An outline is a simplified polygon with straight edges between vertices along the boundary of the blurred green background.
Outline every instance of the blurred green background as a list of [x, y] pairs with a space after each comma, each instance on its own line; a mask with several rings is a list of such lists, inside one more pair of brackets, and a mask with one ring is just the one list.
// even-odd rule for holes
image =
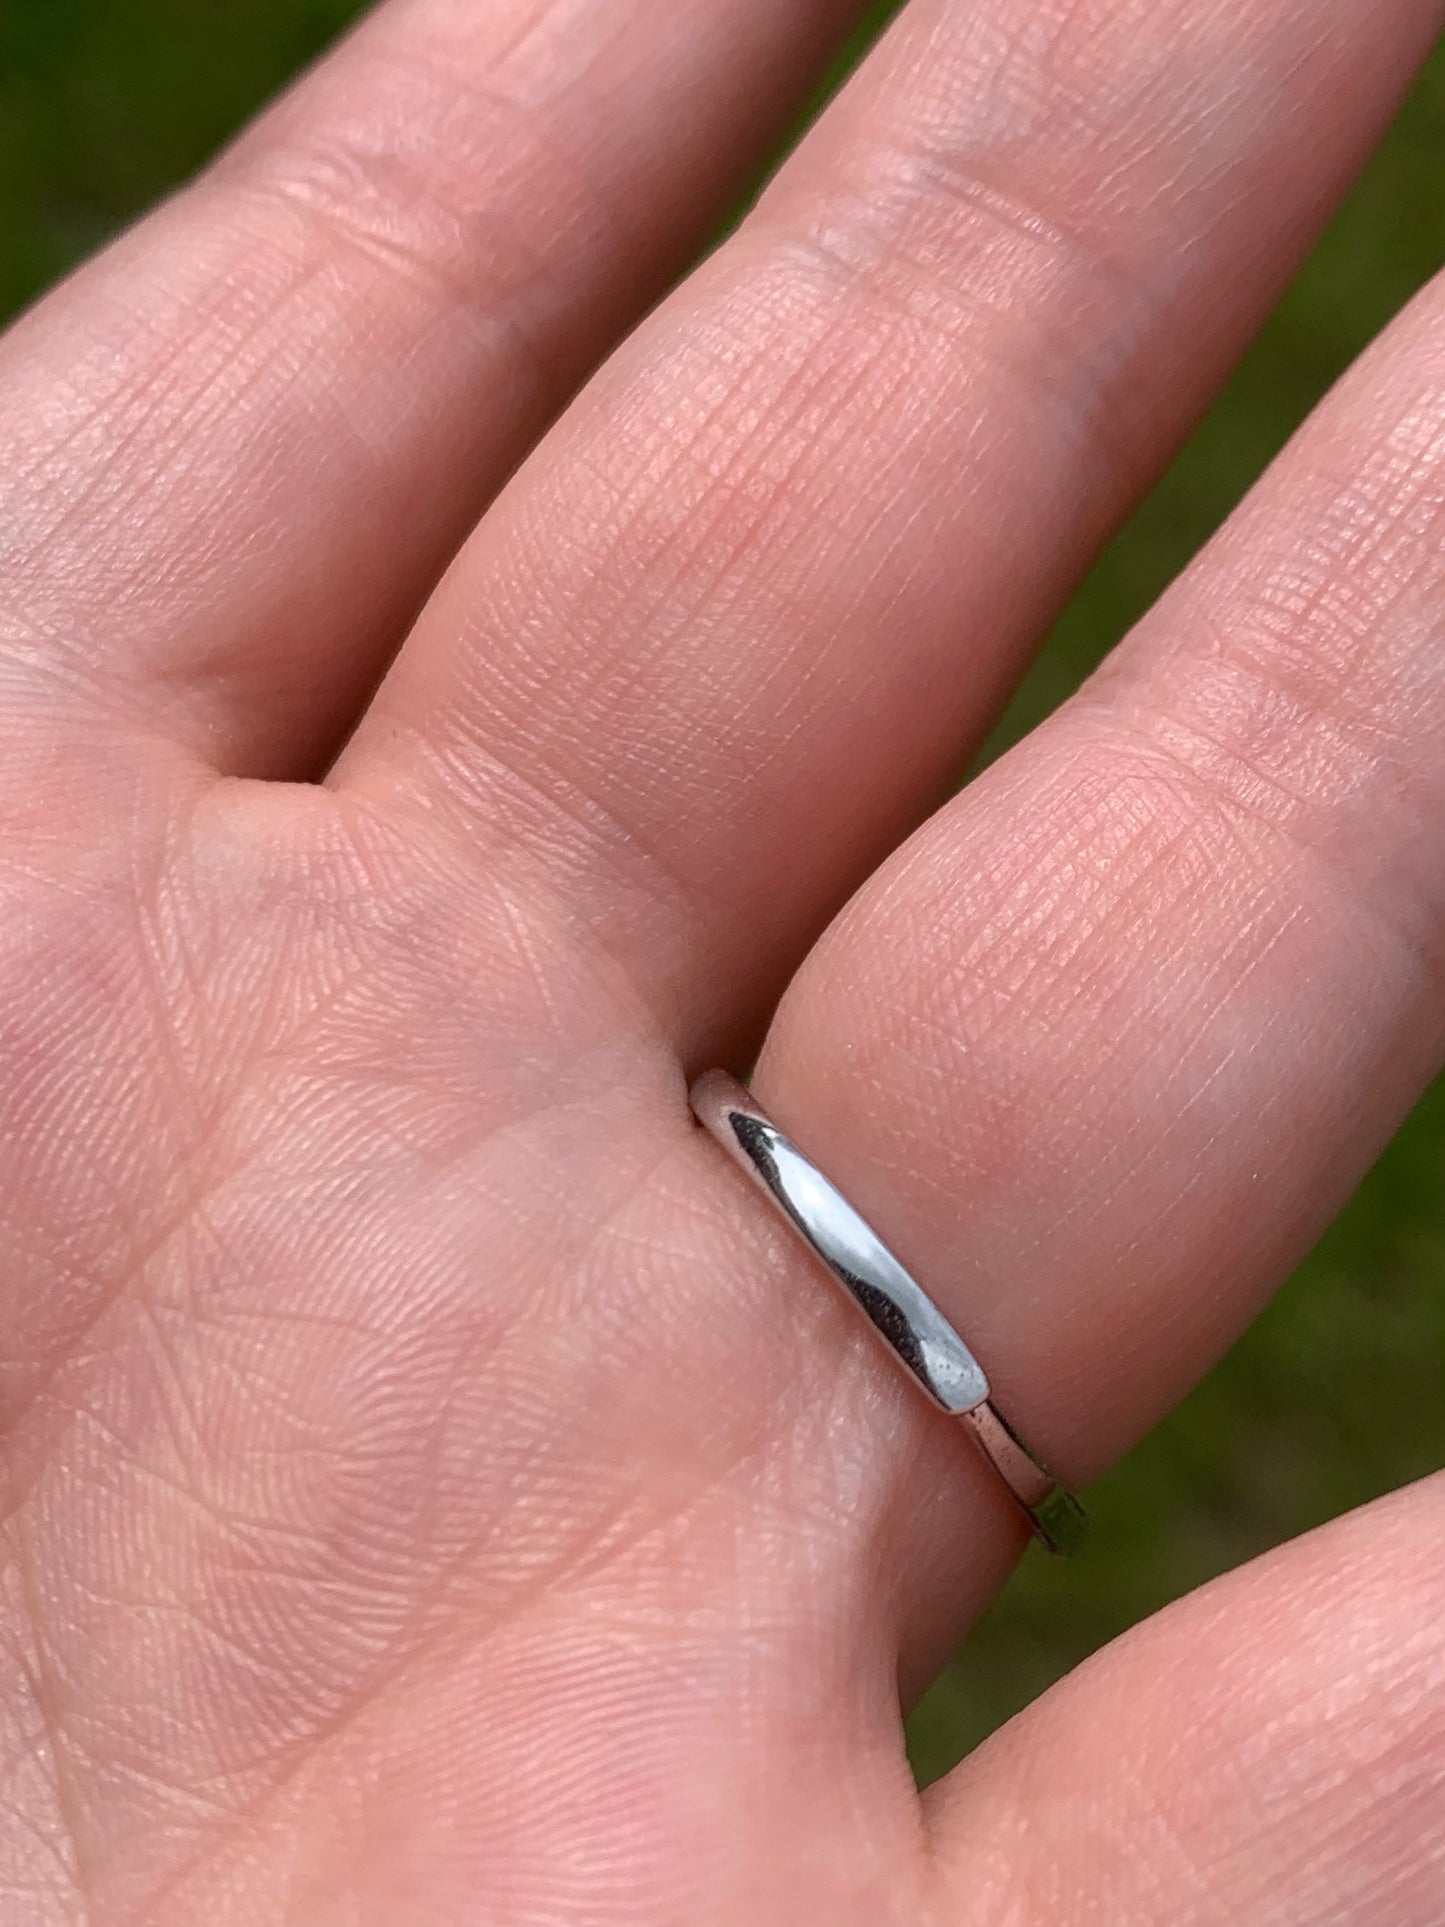
[[[1066, 1568], [1035, 1554], [914, 1718], [912, 1743], [921, 1775], [929, 1778], [1080, 1658], [1145, 1613], [1271, 1544], [1433, 1468], [1442, 1455], [1445, 1372], [1445, 1086], [1427, 1098], [1327, 1239], [1221, 1370], [1091, 1495], [1097, 1528], [1089, 1555]], [[236, 123], [359, 10], [352, 0], [5, 0], [0, 7], [0, 313], [11, 313], [131, 215], [195, 168]], [[1149, 603], [1229, 509], [1327, 385], [1436, 266], [1445, 244], [1445, 60], [1436, 60], [1353, 198], [1256, 348], [1187, 451], [1083, 586], [999, 735], [1003, 743], [1052, 707]]]

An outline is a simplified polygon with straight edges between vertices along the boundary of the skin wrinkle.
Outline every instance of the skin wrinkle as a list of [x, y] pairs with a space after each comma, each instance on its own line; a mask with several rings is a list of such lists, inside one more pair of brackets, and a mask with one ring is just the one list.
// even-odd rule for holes
[[[195, 1171], [199, 1155], [222, 1140], [243, 1105], [263, 1109], [267, 1086], [291, 1072], [290, 1045], [284, 1035], [265, 1053], [248, 1052], [249, 1077], [217, 1101], [199, 1138], [191, 1139], [172, 1184], [177, 1196], [174, 1210], [143, 1239], [136, 1239], [123, 1267], [117, 1269], [117, 1283], [97, 1297], [87, 1320], [70, 1335], [69, 1349], [73, 1355], [90, 1346], [102, 1323], [132, 1288], [131, 1282], [159, 1268], [173, 1245], [185, 1237], [209, 1193], [183, 1174]], [[227, 1150], [228, 1164], [220, 1169], [211, 1187], [233, 1187], [251, 1166], [268, 1156], [264, 1133], [256, 1132], [249, 1158], [238, 1159], [234, 1146]], [[53, 1380], [49, 1374], [33, 1385], [23, 1406], [13, 1408], [6, 1419], [12, 1452], [28, 1415], [45, 1396]], [[318, 1021], [322, 1009], [312, 1004], [293, 1026], [292, 1041], [299, 1042]], [[30, 1497], [29, 1485], [21, 1484], [6, 1496], [5, 1515], [8, 1519]], [[172, 1089], [178, 1093], [190, 1087], [189, 1069], [178, 1063], [173, 1068]], [[156, 1013], [170, 1017], [165, 994], [151, 1006]], [[368, 981], [368, 969], [359, 965], [351, 981], [359, 985]], [[517, 933], [515, 913], [508, 913], [509, 927]], [[60, 1441], [51, 1440], [52, 1456]], [[473, 1143], [469, 1156], [479, 1148]]]
[[[784, 234], [791, 226], [848, 287], [863, 283], [882, 300], [904, 301], [905, 312], [917, 312], [919, 294], [971, 321], [998, 323], [984, 341], [960, 328], [959, 346], [999, 357], [1001, 370], [1041, 386], [1063, 422], [1077, 421], [1080, 440], [1091, 431], [1103, 437], [1113, 466], [1104, 479], [1121, 499], [1131, 499], [1139, 485], [1139, 451], [1147, 424], [1129, 418], [1140, 391], [1119, 376], [1170, 303], [1160, 261], [1121, 251], [1106, 225], [1098, 235], [1073, 222], [1066, 195], [1030, 195], [1028, 176], [1010, 181], [996, 156], [980, 143], [920, 135], [911, 129], [890, 144], [886, 132], [866, 149], [866, 168], [844, 166], [824, 190], [806, 198], [784, 177], [773, 201], [766, 197], [754, 219]], [[957, 223], [978, 249], [969, 282], [959, 282]], [[1106, 315], [1112, 325], [1085, 345], [1077, 338], [1080, 319]], [[982, 237], [992, 230], [1002, 248]]]
[[[464, 1635], [442, 1622], [429, 1635], [409, 1641], [404, 1633], [392, 1642], [401, 1656], [359, 1681], [343, 1706], [299, 1743], [313, 1748], [312, 1759], [303, 1758], [263, 1785], [233, 1817], [236, 1830], [253, 1823], [280, 1801], [296, 1777], [314, 1766], [316, 1747], [337, 1745], [358, 1718], [375, 1716], [377, 1704]], [[489, 1617], [489, 1638], [494, 1639], [544, 1602], [551, 1611], [566, 1605], [568, 1589], [597, 1576], [623, 1555], [633, 1553], [673, 1524], [677, 1515], [669, 1510], [643, 1519], [623, 1534], [620, 1518], [570, 1558], [535, 1576], [531, 1586], [514, 1596], [504, 1616], [494, 1606]], [[433, 1591], [443, 1596], [486, 1546], [482, 1541], [468, 1548], [438, 1574]], [[689, 1494], [686, 1503], [701, 1510], [722, 1490], [737, 1468], [722, 1467], [715, 1480]], [[168, 1885], [152, 1898], [155, 1905], [187, 1884], [202, 1863], [200, 1857], [179, 1866]], [[424, 1616], [424, 1601], [416, 1606], [408, 1624], [415, 1626]]]
[[[680, 905], [689, 923], [709, 927], [708, 905], [624, 824], [612, 817], [603, 802], [574, 781], [547, 785], [494, 751], [468, 742], [465, 756], [436, 741], [417, 746], [430, 768], [454, 762], [459, 782], [446, 785], [440, 798], [416, 772], [388, 792], [386, 803], [390, 813], [403, 812], [436, 835], [438, 826], [460, 861], [475, 845], [476, 819], [465, 810], [447, 808], [447, 799], [461, 784], [496, 803], [505, 791], [509, 807], [490, 812], [499, 856], [514, 851], [532, 858], [525, 873], [531, 884], [552, 889], [559, 909], [576, 919], [562, 884], [547, 885], [548, 857], [568, 827], [603, 859], [602, 889], [595, 884], [587, 895], [599, 908], [587, 918], [595, 963], [604, 963], [616, 989], [643, 1019], [647, 1009], [627, 964], [625, 950], [600, 914], [608, 880], [614, 881], [628, 902], [644, 907], [655, 901], [656, 890], [637, 889], [629, 872], [641, 872], [663, 887], [663, 896]], [[365, 799], [348, 793], [345, 804], [365, 806]], [[540, 815], [540, 829], [528, 825], [527, 814]], [[567, 850], [566, 868], [576, 865], [576, 851]], [[613, 926], [625, 921], [614, 912]]]
[[[199, 341], [210, 353], [186, 372], [168, 364], [155, 368], [148, 353], [120, 366], [103, 349], [109, 337], [100, 322], [118, 319], [118, 310], [103, 306], [80, 337], [88, 353], [70, 361], [47, 393], [45, 410], [38, 420], [21, 412], [11, 396], [6, 419], [7, 448], [12, 452], [6, 475], [7, 485], [22, 484], [41, 506], [54, 494], [72, 503], [77, 485], [97, 494], [124, 476], [84, 472], [84, 459], [102, 453], [112, 459], [132, 450], [158, 400], [173, 392], [185, 373], [204, 391], [273, 312], [277, 294], [272, 275], [237, 289], [204, 281], [192, 292], [207, 327]], [[162, 348], [180, 302], [164, 283], [148, 292], [144, 304], [134, 295], [127, 318], [145, 350]], [[179, 224], [173, 207], [156, 215], [154, 240], [162, 243]], [[27, 339], [24, 330], [6, 344], [24, 367]], [[270, 249], [260, 256], [286, 265], [285, 251]], [[261, 251], [266, 237], [247, 234], [249, 248]], [[134, 418], [119, 437], [109, 422]], [[123, 254], [135, 243], [121, 240], [116, 251]], [[14, 565], [14, 549], [7, 554], [7, 567]]]
[[[13, 946], [6, 966], [14, 1000], [7, 1006], [16, 1020], [7, 1037], [7, 1056], [13, 1067], [9, 1087], [12, 1120], [29, 1126], [8, 1145], [11, 1172], [23, 1189], [35, 1161], [50, 1158], [52, 1180], [61, 1179], [56, 1207], [42, 1207], [41, 1219], [72, 1269], [85, 1253], [106, 1248], [107, 1229], [136, 1178], [139, 1161], [125, 1160], [123, 1169], [105, 1174], [117, 1146], [113, 1138], [92, 1133], [88, 1160], [78, 1154], [87, 1112], [102, 1094], [108, 1131], [116, 1117], [133, 1111], [146, 1080], [125, 1055], [135, 1035], [124, 1021], [129, 982], [123, 978], [116, 946], [103, 937], [106, 899], [103, 895], [74, 912], [48, 938], [39, 916], [10, 923]], [[89, 1065], [70, 1061], [74, 1038], [88, 1027], [94, 1056]], [[106, 1008], [113, 991], [115, 1008]]]
[[[0, 1762], [0, 1824], [4, 1829], [3, 1857], [0, 1861], [0, 1898], [30, 1909], [22, 1916], [29, 1927], [45, 1927], [62, 1919], [68, 1927], [79, 1927], [72, 1908], [60, 1913], [65, 1891], [74, 1892], [76, 1879], [73, 1855], [58, 1791], [43, 1706], [39, 1705], [35, 1670], [25, 1650], [24, 1630], [8, 1623], [15, 1615], [10, 1611], [0, 1618], [0, 1653], [5, 1663], [4, 1757]], [[11, 1562], [1, 1581], [9, 1607], [23, 1607], [20, 1579]], [[0, 1541], [9, 1546], [8, 1534], [0, 1534]]]
[[[751, 564], [755, 533], [768, 530], [778, 500], [801, 470], [799, 463], [807, 461], [810, 483], [820, 455], [829, 449], [842, 427], [842, 420], [825, 418], [816, 430], [810, 425], [816, 406], [810, 404], [800, 417], [799, 428], [808, 423], [806, 436], [780, 481], [775, 480], [772, 463], [764, 471], [767, 492], [759, 496], [750, 486], [753, 479], [745, 462], [742, 468], [743, 483], [742, 504], [748, 521], [737, 537], [729, 537], [724, 560], [731, 565], [745, 556]], [[662, 577], [665, 586], [670, 571], [661, 566], [671, 561], [674, 545], [685, 538], [689, 557], [705, 547], [707, 531], [684, 530], [681, 520], [670, 513], [665, 516], [660, 544], [648, 541], [640, 549], [649, 578]], [[738, 479], [736, 437], [726, 450], [730, 468], [722, 476], [707, 458], [708, 442], [705, 423], [690, 432], [686, 466], [701, 463], [704, 491], [724, 490], [723, 509], [730, 514], [735, 513], [733, 503], [727, 499], [737, 487]], [[779, 391], [771, 380], [764, 398], [758, 405], [743, 407], [742, 422], [768, 423], [770, 439], [775, 442], [778, 434], [777, 408], [807, 368], [807, 362], [790, 352], [788, 386]], [[813, 394], [826, 395], [840, 358], [829, 331], [818, 333], [818, 346], [823, 364], [804, 393], [811, 404]], [[684, 604], [668, 606], [667, 627], [672, 629], [679, 616], [696, 617], [715, 598], [721, 585], [718, 571], [709, 563], [703, 593]], [[610, 702], [637, 685], [638, 665], [635, 654], [629, 659], [628, 679], [606, 691]], [[868, 349], [867, 366], [887, 364], [890, 357], [881, 350]], [[664, 480], [669, 500], [677, 500], [677, 476], [674, 470]], [[625, 518], [618, 526], [631, 547], [636, 536]], [[610, 514], [598, 518], [604, 530], [613, 527], [616, 519]], [[725, 372], [737, 358], [732, 353], [718, 364]], [[605, 611], [588, 615], [589, 624], [605, 621]], [[599, 488], [610, 489], [613, 484], [603, 471]], [[731, 408], [737, 412], [739, 398], [734, 390], [729, 397]], [[645, 486], [651, 490], [660, 479], [649, 473]], [[714, 510], [713, 528], [721, 525], [722, 510]], [[690, 502], [696, 490], [684, 489], [684, 498]], [[660, 645], [649, 640], [649, 647], [660, 654]], [[625, 494], [621, 505], [626, 512], [630, 501]], [[640, 493], [644, 485], [640, 477], [637, 486]], [[745, 439], [741, 451], [746, 454], [747, 444]], [[680, 424], [671, 423], [674, 433]], [[539, 548], [539, 560], [546, 553]], [[767, 365], [758, 363], [761, 372]], [[713, 419], [723, 419], [715, 412]]]
[[[185, 1379], [185, 1374], [180, 1370], [178, 1365], [177, 1370], [173, 1376], [173, 1384], [182, 1384]], [[87, 1422], [95, 1422], [92, 1419], [92, 1414], [87, 1414]], [[119, 1440], [118, 1445], [122, 1442]]]
[[[216, 451], [205, 431], [225, 421], [232, 404], [280, 373], [284, 386], [290, 374], [280, 355], [246, 353], [271, 339], [282, 341], [286, 358], [296, 355], [296, 325], [304, 296], [331, 273], [331, 264], [318, 259], [289, 268], [287, 251], [256, 238], [250, 258], [271, 251], [284, 270], [268, 283], [264, 301], [259, 287], [247, 284], [243, 312], [233, 315], [238, 297], [228, 286], [226, 302], [206, 316], [214, 344], [208, 357], [167, 358], [155, 366], [143, 356], [116, 369], [113, 356], [96, 347], [95, 364], [108, 378], [103, 396], [79, 404], [83, 411], [54, 447], [45, 443], [45, 468], [22, 472], [37, 506], [52, 512], [37, 528], [32, 513], [26, 551], [17, 552], [12, 536], [6, 574], [20, 576], [28, 597], [67, 577], [56, 565], [67, 553], [61, 538], [83, 528], [87, 542], [75, 557], [73, 580], [88, 584], [97, 562], [113, 562], [105, 580], [112, 600], [124, 593], [135, 535], [130, 525], [135, 505], [150, 502], [162, 482], [171, 502], [185, 498], [182, 485], [193, 470], [209, 476], [217, 471]], [[105, 457], [86, 474], [80, 444], [89, 443]], [[70, 626], [84, 618], [72, 595], [63, 606]], [[107, 547], [96, 548], [96, 524]], [[148, 450], [137, 475], [135, 456]], [[19, 532], [27, 532], [27, 517], [19, 516]], [[114, 634], [115, 610], [107, 616]]]
[[[954, 360], [965, 352], [974, 368], [1018, 389], [1020, 403], [1029, 395], [1046, 425], [1057, 430], [1071, 458], [1085, 453], [1102, 468], [1101, 498], [1118, 502], [1132, 501], [1140, 485], [1140, 448], [1145, 438], [1128, 418], [1130, 404], [1139, 397], [1111, 372], [1115, 362], [1127, 367], [1127, 358], [1114, 343], [1101, 345], [1096, 365], [1073, 344], [1069, 361], [1062, 365], [1057, 350], [1063, 336], [1077, 330], [1079, 304], [1060, 295], [1051, 301], [1020, 304], [1017, 286], [951, 285], [946, 268], [906, 257], [897, 244], [873, 277], [860, 274], [848, 218], [877, 212], [860, 204], [786, 243], [789, 259], [807, 255], [846, 288], [852, 304], [872, 303], [883, 325], [872, 332], [877, 340], [891, 343], [887, 359], [899, 353], [893, 336], [902, 328], [932, 341], [943, 357]], [[1006, 202], [977, 178], [953, 192], [990, 219], [1032, 241], [1042, 241], [1049, 256], [1068, 247], [1040, 216], [1032, 218], [1021, 204]], [[1138, 326], [1140, 335], [1159, 317], [1146, 308]], [[1070, 275], [1058, 271], [1045, 279], [1067, 287]], [[1020, 325], [1021, 304], [1028, 324]]]
[[[1138, 335], [1155, 311], [1170, 306], [1195, 250], [1135, 245], [1127, 257], [1119, 248], [1116, 194], [1133, 166], [1152, 165], [1185, 125], [1180, 76], [1210, 71], [1208, 63], [1181, 61], [1177, 41], [1141, 32], [1123, 9], [1045, 6], [999, 50], [975, 55], [970, 69], [988, 76], [988, 88], [971, 93], [953, 83], [956, 68], [947, 56], [896, 64], [913, 82], [906, 140], [891, 143], [886, 129], [869, 128], [870, 140], [845, 153], [844, 181], [866, 219], [869, 208], [916, 207], [925, 236], [930, 208], [956, 203], [1010, 223], [1023, 238], [1047, 241], [1051, 260], [1074, 264], [1064, 288], [1100, 284], [1123, 324], [1143, 310]], [[1188, 124], [1190, 163], [1154, 192], [1153, 219], [1177, 214], [1176, 199], [1221, 196], [1220, 225], [1238, 212], [1200, 154], [1206, 129], [1218, 142], [1225, 168], [1235, 157], [1233, 117], [1251, 111], [1266, 119], [1255, 100], [1288, 106], [1305, 93], [1302, 53], [1275, 74], [1243, 68], [1226, 113], [1212, 90], [1200, 125]], [[1056, 154], [1087, 155], [1092, 163], [1089, 198], [1078, 193], [1079, 168], [1055, 167], [1049, 199], [1021, 197], [1018, 178], [1028, 179], [1029, 142], [1044, 161]], [[1115, 382], [1114, 406], [1126, 408], [1138, 389]], [[1129, 143], [1103, 172], [1098, 157], [1126, 138]], [[1116, 363], [1138, 342], [1121, 325]], [[1021, 102], [1033, 99], [1047, 104], [1034, 121], [1021, 111]], [[1328, 28], [1316, 20], [1315, 44], [1320, 58]], [[1005, 79], [1015, 66], [1028, 78], [1022, 87]], [[1120, 41], [1128, 46], [1128, 60], [1120, 63], [1111, 54]], [[1121, 77], [1129, 97], [1119, 102], [1111, 91]], [[1197, 8], [1185, 17], [1191, 29], [1206, 16]], [[948, 253], [941, 249], [936, 273], [947, 273]], [[1159, 58], [1151, 70], [1145, 62], [1156, 44]], [[1070, 340], [1068, 361], [1078, 360], [1078, 343]], [[1065, 312], [1088, 305], [1061, 299]], [[921, 262], [927, 255], [913, 247], [908, 258]], [[1134, 10], [1153, 19], [1156, 7]], [[994, 118], [980, 111], [987, 99]]]
[[[806, 353], [758, 370], [766, 383], [756, 400], [737, 394], [737, 375], [754, 369], [746, 330], [755, 312], [745, 300], [735, 322], [727, 315], [706, 333], [703, 378], [690, 383], [685, 409], [670, 417], [671, 443], [655, 450], [647, 437], [629, 439], [629, 462], [619, 478], [612, 455], [615, 438], [580, 450], [578, 478], [592, 481], [598, 512], [575, 538], [577, 560], [597, 585], [597, 598], [571, 597], [565, 613], [600, 640], [625, 618], [639, 576], [662, 617], [661, 634], [650, 624], [631, 653], [607, 659], [602, 695], [612, 701], [651, 693], [648, 678], [686, 636], [711, 597], [725, 589], [736, 564], [768, 526], [787, 493], [788, 469], [812, 450], [814, 434], [827, 436], [826, 420], [815, 429], [818, 395], [825, 393], [837, 347], [833, 330], [814, 330], [824, 368], [816, 374]], [[529, 574], [513, 578], [524, 595], [556, 551], [541, 519], [520, 530]], [[545, 697], [550, 666], [518, 659], [516, 691]], [[704, 579], [700, 592], [683, 600], [682, 588], [697, 564]], [[549, 613], [540, 608], [527, 617], [541, 645]], [[472, 643], [479, 653], [490, 638], [479, 626]], [[781, 449], [785, 466], [781, 476], [772, 459]]]
[[1194, 787], [1207, 810], [1249, 825], [1257, 842], [1273, 844], [1286, 858], [1275, 866], [1274, 875], [1299, 871], [1323, 884], [1326, 895], [1353, 919], [1366, 918], [1396, 947], [1410, 956], [1425, 992], [1445, 984], [1445, 929], [1430, 940], [1431, 923], [1413, 914], [1402, 915], [1391, 904], [1361, 892], [1356, 864], [1310, 826], [1306, 808], [1278, 814], [1231, 778], [1240, 769], [1269, 793], [1303, 806], [1313, 801], [1305, 793], [1292, 795], [1283, 779], [1267, 774], [1222, 733], [1217, 737], [1201, 726], [1171, 727], [1167, 724], [1135, 728], [1136, 739], [1147, 756], [1163, 755], [1184, 781]]
[[82, 1816], [83, 1810], [71, 1749], [59, 1712], [53, 1668], [47, 1646], [46, 1621], [22, 1520], [8, 1517], [3, 1521], [3, 1536], [18, 1583], [19, 1597], [25, 1616], [31, 1662], [26, 1668], [32, 1705], [41, 1719], [52, 1775], [56, 1813], [63, 1828], [65, 1861], [81, 1911], [78, 1927], [90, 1927], [94, 1918], [89, 1897], [93, 1891]]
[[[1199, 662], [1179, 657], [1171, 689], [1153, 671], [1135, 679], [1123, 671], [1105, 680], [1099, 693], [1126, 727], [1196, 769], [1237, 808], [1259, 808], [1235, 772], [1243, 768], [1287, 807], [1274, 813], [1274, 829], [1307, 860], [1335, 871], [1357, 912], [1386, 918], [1432, 980], [1438, 973], [1440, 893], [1428, 864], [1407, 863], [1431, 818], [1439, 785], [1411, 744], [1431, 740], [1432, 686], [1421, 676], [1430, 623], [1409, 609], [1402, 628], [1387, 606], [1357, 645], [1336, 636], [1327, 588], [1319, 586], [1310, 599], [1312, 630], [1321, 636], [1321, 664], [1338, 650], [1344, 685], [1323, 668], [1305, 685], [1293, 676], [1299, 644], [1288, 641], [1267, 657], [1262, 633], [1246, 614], [1240, 640], [1216, 645], [1213, 628], [1205, 632], [1204, 665], [1223, 669], [1203, 682]], [[1396, 846], [1408, 867], [1381, 874], [1370, 852], [1384, 824], [1400, 822]], [[1360, 579], [1351, 557], [1341, 554], [1339, 567]], [[1403, 874], [1410, 889], [1395, 887]]]
[[[520, 307], [491, 305], [485, 297], [488, 291], [468, 282], [481, 257], [491, 265], [501, 253], [519, 254], [526, 244], [519, 233], [508, 249], [499, 248], [497, 236], [489, 235], [484, 250], [473, 241], [457, 250], [460, 262], [454, 267], [435, 257], [425, 244], [410, 243], [363, 219], [357, 209], [353, 183], [343, 175], [328, 181], [319, 161], [308, 168], [296, 161], [284, 172], [279, 157], [271, 155], [264, 173], [258, 170], [252, 188], [265, 205], [278, 203], [325, 236], [317, 254], [317, 273], [334, 273], [336, 251], [354, 251], [366, 265], [399, 277], [405, 293], [429, 296], [428, 307], [475, 323], [480, 342], [502, 362], [513, 407], [521, 414], [534, 411], [562, 378], [541, 326], [530, 323]], [[534, 278], [543, 263], [533, 254], [527, 264]], [[307, 292], [304, 280], [294, 289], [297, 295]]]

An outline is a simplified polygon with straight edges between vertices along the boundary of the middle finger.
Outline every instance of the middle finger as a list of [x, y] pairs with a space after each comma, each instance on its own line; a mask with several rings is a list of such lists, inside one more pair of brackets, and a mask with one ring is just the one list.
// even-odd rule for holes
[[972, 7], [918, 0], [729, 248], [627, 346], [504, 496], [424, 616], [340, 771], [343, 781], [427, 805], [469, 840], [521, 836], [578, 888], [690, 1057], [720, 1053], [747, 1030], [836, 902], [946, 783], [1092, 551], [1152, 476], [1228, 366], [1373, 139], [1440, 24], [1441, 0], [1130, 0], [986, 0]]

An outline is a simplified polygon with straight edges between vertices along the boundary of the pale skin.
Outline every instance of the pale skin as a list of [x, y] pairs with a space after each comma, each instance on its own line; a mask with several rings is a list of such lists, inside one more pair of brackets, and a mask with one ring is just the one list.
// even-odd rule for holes
[[991, 1367], [1002, 1405], [1065, 1476], [1087, 1482], [1206, 1370], [1319, 1233], [1440, 1062], [1445, 1037], [1445, 289], [1428, 289], [1327, 402], [1224, 531], [1079, 697], [956, 799], [948, 788], [1081, 571], [1196, 418], [1377, 138], [1445, 17], [1441, 0], [917, 0], [732, 240], [656, 306], [805, 99], [857, 8], [830, 0], [392, 0], [205, 178], [38, 307], [0, 345], [0, 757], [4, 1520], [0, 1892], [16, 1927], [1238, 1927], [1439, 1927], [1445, 1900], [1445, 1492], [1427, 1481], [1239, 1572], [1104, 1651], [920, 1800], [905, 1765], [900, 1712], [1003, 1579], [1024, 1535], [988, 1470], [887, 1362], [686, 1111], [688, 1075], [759, 1056], [758, 1094], [890, 1237]]

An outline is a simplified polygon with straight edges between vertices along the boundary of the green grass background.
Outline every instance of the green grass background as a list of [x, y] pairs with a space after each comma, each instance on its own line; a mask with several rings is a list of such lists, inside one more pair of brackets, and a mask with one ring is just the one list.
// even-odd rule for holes
[[[929, 1778], [1079, 1659], [1139, 1617], [1263, 1548], [1433, 1468], [1442, 1455], [1445, 1372], [1445, 1088], [1429, 1095], [1328, 1237], [1232, 1356], [1192, 1398], [1091, 1495], [1097, 1528], [1089, 1555], [1068, 1567], [1035, 1555], [913, 1718], [912, 1738], [920, 1773]], [[0, 314], [12, 312], [139, 209], [193, 170], [236, 123], [357, 11], [351, 0], [10, 0], [0, 8]], [[1048, 711], [1130, 624], [1222, 518], [1327, 385], [1436, 266], [1445, 242], [1445, 60], [1436, 59], [1353, 198], [1189, 449], [1096, 568], [1065, 616], [1000, 733], [1002, 743]]]

